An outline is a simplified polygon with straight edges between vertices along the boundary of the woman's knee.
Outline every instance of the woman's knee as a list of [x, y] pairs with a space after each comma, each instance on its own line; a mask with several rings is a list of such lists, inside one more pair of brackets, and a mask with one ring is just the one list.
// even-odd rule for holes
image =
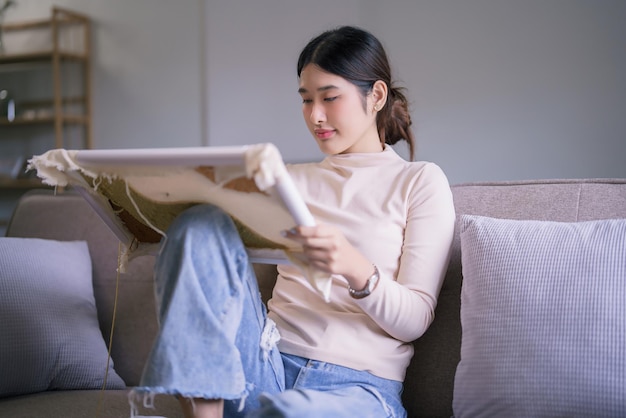
[[215, 224], [220, 225], [232, 223], [228, 214], [218, 206], [207, 204], [199, 204], [187, 208], [176, 217], [169, 227], [167, 233], [168, 235], [187, 231], [188, 229], [205, 228]]
[[191, 207], [180, 213], [170, 225], [165, 236], [167, 241], [174, 241], [180, 244], [197, 242], [207, 245], [212, 242], [230, 245], [234, 245], [240, 241], [239, 234], [235, 225], [231, 217], [222, 209], [216, 206], [209, 204], [199, 204]]
[[225, 265], [235, 261], [237, 265], [248, 260], [246, 252], [235, 226], [229, 215], [217, 206], [203, 204], [194, 206], [182, 212], [172, 223], [161, 245], [155, 268], [159, 276], [167, 276], [161, 279], [169, 281], [175, 280], [169, 276], [175, 276], [184, 271], [194, 270], [198, 273], [207, 274], [212, 271], [230, 268]]
[[183, 211], [171, 225], [162, 243], [156, 262], [154, 276], [157, 296], [161, 299], [167, 299], [173, 290], [181, 286], [189, 286], [205, 295], [207, 300], [216, 295], [217, 299], [227, 300], [240, 292], [243, 285], [242, 280], [245, 275], [248, 262], [247, 254], [232, 220], [228, 214], [218, 207], [211, 205], [200, 204]]

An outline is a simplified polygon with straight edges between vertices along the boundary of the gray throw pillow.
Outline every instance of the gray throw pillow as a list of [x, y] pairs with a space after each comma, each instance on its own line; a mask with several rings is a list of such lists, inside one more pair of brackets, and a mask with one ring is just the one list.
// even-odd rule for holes
[[[87, 243], [83, 241], [66, 242], [28, 238], [0, 238], [0, 397], [18, 395], [50, 390], [85, 389], [102, 389], [107, 363], [107, 348], [99, 328], [92, 284], [92, 268]], [[107, 389], [121, 389], [125, 387], [123, 380], [114, 372], [112, 361], [108, 369]]]
[[509, 220], [463, 215], [460, 226], [463, 279], [461, 300], [462, 348], [455, 378], [453, 407], [454, 417], [626, 417], [626, 219], [571, 223]]

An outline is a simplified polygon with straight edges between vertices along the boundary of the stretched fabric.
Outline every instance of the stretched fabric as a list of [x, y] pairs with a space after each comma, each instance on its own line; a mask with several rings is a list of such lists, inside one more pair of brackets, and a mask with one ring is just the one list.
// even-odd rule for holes
[[[273, 144], [258, 144], [245, 147], [241, 164], [169, 164], [162, 159], [153, 164], [144, 162], [137, 164], [108, 160], [104, 163], [82, 162], [81, 155], [89, 155], [89, 151], [58, 149], [48, 151], [29, 160], [29, 169], [35, 170], [44, 183], [53, 186], [73, 186], [78, 188], [126, 246], [126, 256], [131, 257], [152, 251], [165, 234], [169, 225], [178, 214], [193, 205], [207, 203], [219, 206], [233, 218], [245, 246], [252, 250], [266, 250], [272, 260], [282, 258], [300, 266], [309, 279], [328, 300], [330, 289], [330, 279], [327, 275], [313, 271], [301, 262], [300, 247], [292, 241], [283, 237], [280, 232], [295, 226], [295, 221], [273, 186], [281, 175], [288, 175], [279, 152]], [[183, 149], [171, 148], [172, 154]], [[167, 155], [169, 149], [159, 149]], [[213, 157], [207, 161], [217, 161]]]

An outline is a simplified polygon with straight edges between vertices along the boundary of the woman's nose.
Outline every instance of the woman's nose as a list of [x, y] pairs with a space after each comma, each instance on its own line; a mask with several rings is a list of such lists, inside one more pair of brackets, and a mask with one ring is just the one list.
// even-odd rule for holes
[[322, 106], [318, 104], [313, 104], [311, 108], [310, 120], [313, 124], [318, 125], [325, 121], [326, 120], [324, 111], [323, 106]]

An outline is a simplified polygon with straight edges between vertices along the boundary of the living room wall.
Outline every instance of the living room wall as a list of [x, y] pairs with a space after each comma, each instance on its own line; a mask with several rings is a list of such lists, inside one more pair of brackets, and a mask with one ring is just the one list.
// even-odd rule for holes
[[626, 177], [626, 148], [626, 3], [621, 0], [393, 0], [382, 2], [371, 0], [268, 0], [261, 2], [237, 0], [187, 0], [174, 2], [162, 0], [17, 0], [18, 5], [7, 13], [7, 21], [47, 16], [53, 3], [88, 14], [93, 20], [94, 73], [93, 77], [95, 146], [99, 148], [222, 145], [275, 141], [288, 162], [316, 160], [321, 156], [302, 122], [295, 70], [296, 55], [311, 35], [340, 24], [359, 24], [375, 32], [387, 47], [399, 79], [409, 88], [419, 149], [418, 157], [440, 163], [453, 183], [482, 180], [582, 177]]

